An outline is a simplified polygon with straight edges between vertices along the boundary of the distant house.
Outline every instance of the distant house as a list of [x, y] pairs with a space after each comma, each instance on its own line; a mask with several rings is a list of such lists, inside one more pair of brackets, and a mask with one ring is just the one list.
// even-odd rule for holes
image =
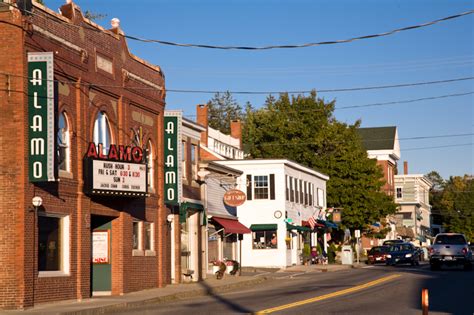
[[394, 196], [394, 175], [396, 174], [397, 164], [400, 157], [400, 146], [398, 138], [397, 126], [390, 126], [388, 127], [359, 128], [358, 131], [364, 147], [367, 151], [368, 157], [377, 160], [377, 164], [381, 166], [386, 183], [383, 187], [383, 190], [387, 195]]
[[395, 201], [399, 206], [399, 210], [397, 214], [397, 233], [404, 238], [407, 238], [421, 245], [429, 245], [426, 237], [431, 235], [431, 206], [429, 202], [429, 191], [433, 184], [422, 174], [408, 174], [408, 169], [406, 161], [404, 167], [404, 175], [395, 175]]
[[[400, 146], [398, 138], [397, 126], [388, 126], [386, 127], [381, 127], [361, 128], [357, 129], [362, 141], [364, 147], [367, 151], [368, 157], [372, 159], [376, 159], [383, 172], [383, 178], [386, 182], [382, 188], [384, 193], [390, 196], [394, 196], [395, 190], [394, 181], [394, 177], [397, 172], [397, 164], [400, 157]], [[369, 248], [377, 244], [377, 240], [364, 237], [362, 239], [362, 248]], [[390, 223], [391, 231], [387, 236], [388, 239], [393, 239], [396, 235], [394, 224]]]

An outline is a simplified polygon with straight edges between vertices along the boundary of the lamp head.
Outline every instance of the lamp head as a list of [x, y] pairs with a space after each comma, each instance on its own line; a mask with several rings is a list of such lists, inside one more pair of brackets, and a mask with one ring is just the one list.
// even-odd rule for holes
[[32, 205], [36, 208], [37, 208], [41, 206], [43, 201], [41, 197], [40, 196], [36, 196], [32, 198]]

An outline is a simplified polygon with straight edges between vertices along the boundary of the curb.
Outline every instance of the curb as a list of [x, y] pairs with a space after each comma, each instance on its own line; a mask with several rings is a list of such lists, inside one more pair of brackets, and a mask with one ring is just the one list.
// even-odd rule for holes
[[54, 313], [64, 315], [95, 315], [119, 312], [138, 308], [143, 306], [159, 304], [177, 300], [190, 298], [194, 297], [211, 295], [217, 293], [224, 293], [240, 287], [253, 286], [264, 282], [269, 279], [265, 277], [257, 277], [257, 278], [246, 281], [239, 282], [231, 284], [226, 284], [218, 286], [181, 292], [171, 294], [147, 299], [139, 301], [121, 302], [116, 304], [103, 306], [94, 308], [93, 307], [76, 311], [54, 312], [44, 312], [49, 314]]

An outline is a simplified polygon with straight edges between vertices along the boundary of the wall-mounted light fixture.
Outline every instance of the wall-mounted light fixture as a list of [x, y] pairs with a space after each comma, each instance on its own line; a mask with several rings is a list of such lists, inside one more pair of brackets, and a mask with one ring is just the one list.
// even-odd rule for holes
[[40, 207], [42, 206], [43, 200], [40, 196], [34, 196], [32, 199], [32, 204], [35, 210], [35, 211]]

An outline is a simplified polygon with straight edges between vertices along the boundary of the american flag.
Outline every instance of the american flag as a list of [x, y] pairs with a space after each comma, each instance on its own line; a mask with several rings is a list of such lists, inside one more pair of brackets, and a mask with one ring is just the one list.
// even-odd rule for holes
[[316, 221], [314, 217], [312, 215], [308, 220], [308, 224], [310, 225], [311, 229], [315, 229], [314, 228], [316, 224]]

